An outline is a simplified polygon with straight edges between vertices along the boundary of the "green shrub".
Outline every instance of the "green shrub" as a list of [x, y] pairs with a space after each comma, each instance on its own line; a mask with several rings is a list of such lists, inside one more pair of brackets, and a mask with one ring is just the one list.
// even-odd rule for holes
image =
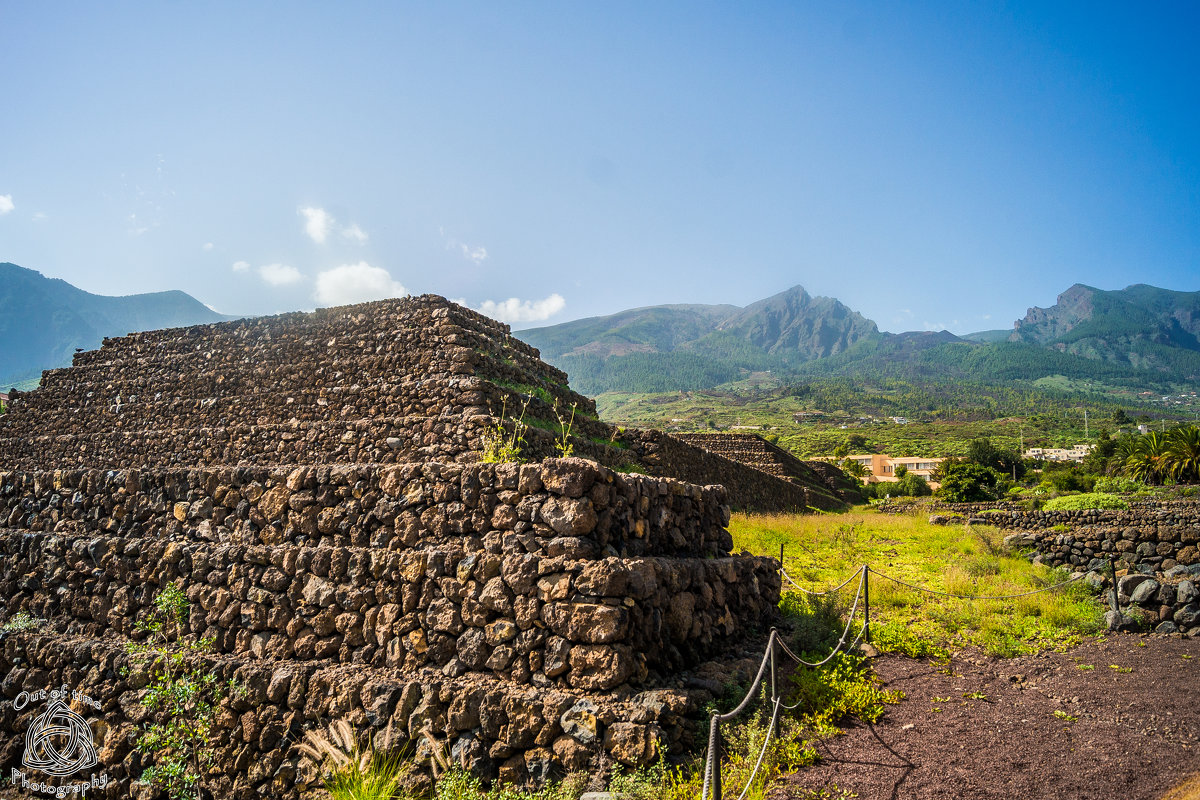
[[126, 644], [131, 666], [123, 668], [125, 675], [135, 670], [147, 674], [148, 682], [138, 703], [152, 715], [135, 741], [135, 746], [151, 764], [142, 770], [137, 782], [161, 789], [172, 800], [195, 800], [208, 795], [205, 785], [213, 766], [215, 738], [213, 728], [221, 703], [230, 693], [241, 694], [246, 690], [232, 680], [223, 685], [215, 675], [191, 657], [211, 650], [212, 640], [187, 636], [190, 603], [179, 586], [167, 583], [155, 597], [152, 610], [136, 624], [147, 636], [145, 643], [131, 642]]
[[1095, 492], [1061, 497], [1048, 500], [1042, 508], [1047, 511], [1060, 510], [1122, 509], [1128, 509], [1129, 505], [1127, 501], [1116, 495]]
[[1120, 477], [1099, 477], [1094, 484], [1094, 491], [1099, 493], [1114, 494], [1125, 494], [1134, 493], [1144, 488], [1145, 485], [1139, 481], [1130, 478]]
[[13, 615], [0, 629], [0, 631], [7, 632], [23, 632], [37, 628], [44, 624], [47, 620], [35, 617], [27, 612], [22, 611]]

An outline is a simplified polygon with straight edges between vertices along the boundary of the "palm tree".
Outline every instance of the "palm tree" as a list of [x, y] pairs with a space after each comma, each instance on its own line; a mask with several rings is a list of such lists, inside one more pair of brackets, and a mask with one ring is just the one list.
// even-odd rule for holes
[[842, 461], [840, 465], [841, 469], [848, 475], [852, 477], [861, 479], [868, 474], [868, 470], [862, 462], [847, 458]]
[[1135, 441], [1130, 454], [1126, 457], [1122, 472], [1129, 477], [1149, 483], [1159, 483], [1170, 471], [1170, 463], [1167, 455], [1168, 437], [1158, 432], [1151, 432]]
[[1167, 453], [1172, 476], [1179, 482], [1195, 482], [1200, 479], [1200, 428], [1193, 426], [1175, 429], [1169, 438]]

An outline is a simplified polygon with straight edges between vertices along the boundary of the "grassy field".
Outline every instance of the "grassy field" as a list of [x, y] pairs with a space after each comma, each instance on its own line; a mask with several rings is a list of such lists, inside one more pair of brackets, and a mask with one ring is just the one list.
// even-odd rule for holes
[[[873, 637], [877, 645], [914, 655], [939, 654], [973, 644], [998, 655], [1016, 655], [1049, 648], [1062, 649], [1099, 630], [1103, 608], [1087, 587], [1078, 583], [1056, 590], [1009, 600], [959, 600], [922, 593], [881, 578], [878, 573], [936, 591], [975, 596], [1021, 594], [1063, 581], [1067, 573], [1030, 564], [1023, 556], [1004, 552], [1001, 532], [986, 526], [934, 526], [923, 517], [866, 510], [840, 515], [735, 515], [729, 526], [736, 546], [757, 554], [778, 556], [783, 546], [785, 569], [800, 586], [817, 591], [838, 585], [864, 564], [871, 566], [870, 595]], [[839, 604], [847, 608], [858, 585], [855, 581], [839, 593]]]

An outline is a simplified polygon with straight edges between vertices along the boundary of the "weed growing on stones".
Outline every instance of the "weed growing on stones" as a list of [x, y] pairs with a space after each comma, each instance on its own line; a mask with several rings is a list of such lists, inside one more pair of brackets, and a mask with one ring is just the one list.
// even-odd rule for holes
[[481, 461], [485, 463], [505, 463], [522, 461], [522, 450], [525, 443], [524, 435], [529, 425], [523, 420], [530, 401], [527, 397], [522, 405], [520, 415], [509, 423], [507, 415], [507, 400], [503, 402], [500, 420], [485, 430], [482, 436], [482, 446]]
[[182, 590], [174, 584], [169, 584], [156, 595], [151, 611], [136, 626], [148, 637], [145, 642], [129, 642], [126, 647], [131, 659], [124, 671], [134, 685], [144, 685], [146, 690], [139, 703], [154, 715], [155, 721], [145, 724], [136, 742], [137, 749], [155, 763], [142, 772], [138, 782], [159, 788], [172, 800], [198, 800], [210, 796], [204, 783], [214, 760], [211, 738], [213, 725], [221, 702], [231, 694], [239, 694], [244, 690], [233, 681], [223, 684], [194, 660], [194, 656], [211, 650], [212, 640], [194, 638], [186, 635], [190, 604]]
[[0, 628], [0, 631], [7, 632], [24, 632], [38, 628], [46, 622], [46, 620], [35, 617], [27, 612], [22, 611], [15, 614]]
[[564, 419], [564, 414], [560, 411], [557, 399], [554, 404], [554, 411], [559, 427], [559, 433], [555, 442], [555, 448], [561, 458], [567, 458], [574, 455], [574, 446], [570, 441], [571, 433], [574, 423], [577, 403], [571, 403], [571, 412], [569, 418]]
[[345, 720], [338, 720], [331, 724], [327, 731], [309, 731], [296, 749], [322, 774], [325, 787], [333, 800], [400, 800], [399, 784], [412, 763], [406, 760], [403, 752], [392, 748], [393, 731], [390, 725], [384, 735], [380, 751], [369, 744], [363, 745]]

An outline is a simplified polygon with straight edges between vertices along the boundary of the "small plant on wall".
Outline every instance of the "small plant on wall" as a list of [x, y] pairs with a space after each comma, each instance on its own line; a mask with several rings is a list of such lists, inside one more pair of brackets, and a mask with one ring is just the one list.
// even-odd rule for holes
[[521, 462], [525, 431], [529, 428], [523, 420], [529, 403], [528, 397], [522, 405], [520, 414], [515, 420], [509, 421], [506, 414], [507, 400], [503, 403], [500, 419], [493, 425], [488, 427], [482, 434], [482, 449], [481, 460], [485, 463]]
[[147, 681], [140, 704], [152, 713], [152, 721], [145, 724], [136, 742], [136, 748], [153, 762], [140, 776], [138, 782], [162, 789], [171, 800], [201, 800], [212, 796], [205, 785], [213, 760], [213, 726], [220, 703], [230, 694], [244, 691], [234, 682], [223, 683], [193, 657], [211, 649], [213, 642], [186, 634], [190, 603], [179, 586], [170, 583], [158, 592], [152, 608], [136, 627], [147, 634], [146, 642], [130, 642], [125, 648], [132, 657], [124, 675], [137, 675]]
[[577, 407], [577, 403], [572, 403], [569, 418], [565, 418], [560, 411], [557, 399], [554, 405], [554, 410], [558, 423], [560, 431], [559, 435], [556, 439], [555, 445], [560, 457], [567, 458], [574, 454], [574, 447], [570, 440], [572, 430]]
[[404, 796], [399, 787], [404, 774], [412, 765], [404, 760], [403, 753], [393, 750], [393, 732], [390, 723], [385, 733], [380, 751], [362, 742], [345, 720], [336, 720], [324, 731], [316, 730], [307, 732], [303, 742], [296, 746], [302, 755], [320, 773], [331, 800], [392, 800]]

